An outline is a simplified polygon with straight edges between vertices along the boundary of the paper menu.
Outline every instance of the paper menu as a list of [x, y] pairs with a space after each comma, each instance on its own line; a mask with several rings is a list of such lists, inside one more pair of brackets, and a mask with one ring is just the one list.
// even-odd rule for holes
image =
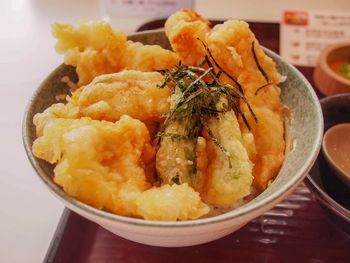
[[281, 56], [294, 65], [305, 66], [315, 66], [317, 62], [320, 51], [328, 45], [336, 42], [340, 42], [350, 40], [350, 12], [313, 11], [286, 11], [283, 12], [280, 30], [280, 50]]

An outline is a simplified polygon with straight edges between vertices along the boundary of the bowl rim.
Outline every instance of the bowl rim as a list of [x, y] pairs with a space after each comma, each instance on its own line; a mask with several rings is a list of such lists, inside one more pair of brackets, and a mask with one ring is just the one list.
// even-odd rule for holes
[[346, 47], [350, 49], [350, 42], [348, 41], [346, 42], [340, 42], [327, 46], [321, 53], [319, 61], [321, 67], [324, 69], [325, 73], [335, 80], [345, 85], [350, 86], [350, 80], [338, 74], [332, 69], [330, 67], [328, 62], [328, 58], [331, 52], [341, 48], [346, 48]]
[[[321, 147], [323, 132], [323, 119], [321, 107], [317, 95], [309, 82], [294, 66], [287, 62], [276, 53], [264, 47], [263, 48], [264, 52], [270, 57], [278, 57], [282, 62], [287, 64], [304, 83], [312, 98], [315, 103], [317, 113], [319, 120], [319, 128], [316, 134], [316, 143], [311, 150], [311, 153], [306, 160], [303, 166], [299, 167], [295, 175], [280, 188], [265, 198], [256, 202], [252, 205], [247, 204], [225, 213], [211, 217], [182, 221], [153, 221], [137, 218], [128, 217], [115, 214], [95, 208], [67, 195], [64, 191], [49, 178], [37, 163], [37, 160], [32, 153], [28, 138], [29, 138], [29, 126], [25, 125], [32, 120], [28, 120], [30, 110], [33, 105], [32, 103], [39, 92], [44, 88], [43, 84], [65, 65], [62, 64], [49, 74], [35, 91], [27, 104], [22, 124], [22, 138], [25, 150], [33, 168], [43, 183], [57, 196], [64, 201], [90, 215], [96, 216], [105, 220], [120, 223], [137, 226], [172, 228], [191, 227], [223, 222], [238, 218], [242, 218], [247, 215], [263, 209], [267, 207], [270, 208], [284, 197], [284, 193], [288, 193], [302, 181], [316, 160]], [[164, 32], [164, 30], [149, 30], [132, 34], [132, 36], [137, 35], [148, 34], [158, 32]]]

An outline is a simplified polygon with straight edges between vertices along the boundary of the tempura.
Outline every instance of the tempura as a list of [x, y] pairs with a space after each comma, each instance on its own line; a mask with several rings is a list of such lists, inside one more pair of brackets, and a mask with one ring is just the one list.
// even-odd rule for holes
[[[237, 20], [230, 20], [211, 29], [208, 26], [209, 22], [191, 10], [183, 9], [170, 16], [165, 24], [165, 31], [173, 48], [179, 55], [181, 59], [193, 65], [198, 65], [203, 61], [203, 57], [206, 51], [199, 38], [207, 45], [218, 64], [236, 80], [236, 82], [223, 73], [220, 78], [224, 82], [229, 83], [238, 88], [239, 83], [258, 120], [257, 124], [245, 103], [241, 102], [242, 111], [246, 116], [252, 129], [253, 138], [240, 116], [239, 120], [244, 138], [249, 138], [247, 147], [249, 151], [249, 157], [254, 164], [253, 173], [255, 186], [262, 190], [266, 188], [268, 184], [277, 174], [284, 159], [284, 150], [285, 146], [282, 107], [279, 96], [280, 92], [277, 84], [280, 80], [280, 76], [272, 59], [265, 55], [256, 38], [245, 22]], [[268, 83], [264, 76], [259, 69], [254, 58], [253, 47], [259, 63], [268, 76]], [[178, 41], [182, 36], [186, 36], [186, 41]], [[267, 84], [266, 87], [258, 91], [258, 89]], [[182, 52], [185, 48], [187, 53]], [[190, 60], [188, 54], [192, 55]], [[195, 30], [195, 34], [190, 33]]]
[[176, 65], [179, 61], [177, 54], [168, 50], [164, 49], [157, 45], [145, 45], [128, 41], [126, 35], [122, 32], [117, 30], [113, 30], [109, 24], [105, 22], [100, 21], [98, 22], [82, 22], [76, 28], [68, 24], [55, 23], [52, 28], [53, 34], [57, 40], [56, 49], [57, 52], [64, 55], [65, 64], [75, 66], [79, 79], [78, 85], [81, 86], [91, 82], [93, 78], [102, 74], [119, 72], [124, 69], [130, 69], [144, 71], [152, 71], [167, 68], [171, 68]]
[[120, 215], [146, 219], [167, 221], [190, 220], [212, 215], [232, 209], [246, 202], [265, 189], [277, 175], [284, 159], [285, 144], [282, 108], [278, 84], [281, 78], [272, 59], [266, 55], [247, 23], [237, 20], [230, 20], [213, 28], [210, 22], [192, 10], [182, 9], [169, 17], [165, 24], [165, 32], [174, 51], [167, 50], [157, 45], [150, 45], [129, 41], [124, 33], [103, 22], [82, 22], [77, 26], [55, 23], [53, 27], [53, 35], [57, 40], [56, 51], [64, 56], [64, 64], [75, 67], [79, 79], [76, 86], [66, 75], [62, 80], [73, 89], [69, 95], [56, 94], [57, 99], [66, 99], [66, 103], [56, 103], [34, 116], [37, 138], [33, 144], [32, 151], [35, 156], [55, 165], [53, 179], [68, 195], [96, 208]]

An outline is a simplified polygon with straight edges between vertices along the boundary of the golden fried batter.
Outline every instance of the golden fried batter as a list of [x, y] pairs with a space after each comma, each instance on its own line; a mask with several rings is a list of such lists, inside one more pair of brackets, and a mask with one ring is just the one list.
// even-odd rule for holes
[[158, 188], [154, 187], [142, 193], [137, 200], [138, 214], [141, 214], [145, 219], [152, 220], [158, 220], [169, 221], [182, 220], [195, 219], [209, 212], [209, 208], [201, 200], [199, 193], [195, 191], [186, 183], [179, 185], [175, 184], [171, 185], [164, 185]]
[[79, 110], [77, 106], [68, 102], [67, 104], [60, 103], [54, 104], [47, 108], [44, 112], [36, 114], [33, 119], [33, 122], [36, 127], [36, 131], [38, 137], [43, 135], [43, 130], [47, 123], [53, 120], [58, 118], [71, 119], [75, 119], [79, 117]]
[[136, 70], [148, 72], [149, 71], [153, 71], [172, 68], [179, 63], [179, 58], [177, 54], [169, 50], [165, 49], [158, 45], [145, 45], [139, 42], [127, 41], [126, 49], [123, 55], [123, 57], [120, 63], [121, 63], [123, 69]]
[[[78, 89], [68, 96], [66, 104], [58, 103], [35, 115], [33, 120], [38, 138], [34, 141], [32, 150], [35, 156], [55, 165], [54, 182], [62, 187], [67, 194], [90, 205], [116, 214], [154, 220], [174, 221], [196, 219], [209, 213], [209, 208], [205, 203], [225, 209], [239, 205], [251, 191], [252, 184], [261, 190], [265, 189], [270, 181], [276, 176], [284, 159], [285, 142], [280, 91], [277, 85], [280, 79], [274, 62], [263, 51], [247, 23], [236, 20], [231, 20], [211, 28], [210, 22], [191, 10], [183, 9], [169, 17], [165, 24], [165, 30], [174, 52], [155, 45], [146, 45], [129, 41], [124, 33], [113, 29], [106, 22], [94, 22], [80, 23], [77, 27], [57, 23], [53, 25], [53, 35], [57, 40], [56, 51], [64, 55], [65, 64], [75, 66], [79, 78]], [[232, 102], [230, 95], [219, 89], [220, 82], [239, 88], [237, 83], [223, 73], [219, 82], [214, 75], [212, 81], [208, 82], [210, 70], [186, 68], [187, 80], [178, 75], [172, 75], [170, 79], [175, 87], [173, 91], [167, 86], [159, 88], [165, 79], [160, 73], [151, 71], [173, 68], [181, 60], [183, 64], [199, 66], [208, 52], [199, 39], [205, 43], [220, 66], [235, 79], [239, 82], [243, 91], [258, 119], [256, 123], [246, 104], [240, 100], [240, 108], [245, 115], [252, 129], [248, 130], [241, 116], [237, 118], [233, 110], [228, 109]], [[180, 113], [181, 118], [170, 118], [162, 130], [161, 142], [157, 153], [157, 146], [151, 144], [164, 120], [164, 115], [170, 111]], [[191, 108], [185, 103], [197, 98]], [[198, 83], [197, 72], [205, 72]], [[190, 86], [199, 88], [191, 94]], [[269, 84], [257, 93], [258, 87]], [[267, 76], [262, 73], [257, 64], [266, 72]], [[211, 95], [213, 99], [204, 103]], [[183, 99], [183, 105], [176, 104]], [[216, 73], [219, 66], [214, 65]], [[181, 92], [175, 92], [181, 86]], [[181, 64], [176, 69], [183, 69]]]
[[[232, 50], [240, 57], [239, 63], [237, 62], [237, 70], [233, 70], [232, 75], [234, 75], [242, 86], [246, 97], [251, 105], [258, 119], [258, 123], [255, 123], [245, 103], [240, 102], [242, 110], [249, 120], [254, 138], [256, 151], [255, 155], [250, 154], [251, 159], [254, 163], [253, 176], [254, 174], [254, 185], [262, 190], [266, 188], [270, 180], [275, 178], [284, 160], [284, 151], [285, 147], [282, 109], [282, 105], [280, 99], [280, 90], [277, 84], [279, 82], [280, 76], [272, 59], [265, 55], [254, 35], [249, 28], [248, 24], [242, 21], [228, 21], [223, 24], [216, 27], [209, 35], [207, 39], [209, 46], [215, 50], [221, 49], [225, 45], [227, 49]], [[261, 66], [268, 76], [269, 80], [272, 84], [264, 88], [257, 94], [255, 94], [258, 88], [266, 84], [266, 80], [258, 68], [255, 61], [251, 49], [254, 40], [254, 49], [258, 60]], [[232, 58], [232, 66], [237, 60], [234, 56], [221, 56], [222, 52], [215, 54], [220, 63], [224, 60], [228, 61]], [[248, 132], [241, 118], [240, 119], [240, 124], [244, 133]], [[238, 67], [241, 62], [242, 67]]]
[[[216, 206], [226, 207], [231, 206], [235, 202], [250, 194], [250, 190], [253, 179], [252, 172], [252, 164], [249, 159], [247, 152], [243, 144], [241, 133], [237, 119], [233, 111], [229, 111], [224, 113], [219, 114], [217, 118], [208, 118], [208, 126], [214, 136], [223, 148], [221, 149], [208, 137], [208, 152], [209, 160], [207, 173], [208, 173], [205, 198], [207, 202]], [[223, 99], [218, 104], [228, 103]]]
[[[206, 148], [206, 140], [202, 137], [198, 137], [199, 133], [199, 129], [196, 126], [196, 121], [194, 116], [187, 119], [176, 120], [171, 121], [165, 128], [161, 137], [160, 145], [157, 153], [156, 164], [157, 173], [163, 184], [178, 184], [187, 183], [197, 191], [201, 193], [203, 189], [206, 176], [206, 167], [207, 163]], [[174, 110], [178, 101], [181, 97], [181, 93], [177, 87], [175, 87], [175, 92], [171, 97], [171, 110]], [[197, 136], [189, 136], [189, 132], [197, 133]]]
[[175, 13], [168, 18], [165, 24], [165, 31], [174, 51], [179, 54], [181, 60], [184, 64], [197, 66], [202, 62], [205, 54], [206, 54], [204, 49], [201, 43], [196, 39], [199, 38], [204, 40], [207, 32], [209, 32], [210, 28], [210, 23], [204, 18], [199, 15], [195, 12], [191, 10], [187, 9], [183, 9], [180, 11]]
[[168, 98], [170, 93], [168, 86], [161, 89], [158, 86], [164, 81], [164, 77], [160, 73], [154, 72], [145, 72], [130, 70], [127, 70], [117, 73], [102, 75], [97, 77], [88, 85], [82, 90], [78, 100], [79, 111], [81, 116], [85, 116], [100, 120], [117, 121], [121, 116], [125, 114], [142, 121], [160, 121], [165, 113], [169, 111], [170, 104]]
[[[159, 177], [164, 184], [183, 183], [187, 183], [194, 187], [195, 187], [195, 183], [193, 179], [196, 177], [196, 169], [194, 160], [196, 155], [195, 150], [194, 151], [197, 138], [189, 138], [188, 132], [194, 130], [196, 124], [195, 119], [190, 117], [188, 120], [182, 121], [172, 121], [165, 127], [157, 154], [156, 163], [156, 167]], [[177, 86], [175, 92], [171, 97], [171, 110], [175, 110], [177, 103], [181, 96]]]
[[135, 43], [131, 41], [127, 41], [126, 35], [122, 32], [117, 30], [113, 30], [109, 24], [100, 21], [98, 22], [81, 22], [76, 28], [71, 25], [66, 24], [54, 23], [52, 29], [53, 35], [57, 40], [56, 51], [64, 55], [65, 64], [75, 66], [79, 79], [79, 86], [87, 84], [91, 82], [93, 78], [102, 74], [118, 72], [124, 69], [129, 69], [145, 71], [150, 71], [171, 68], [179, 62], [178, 56], [173, 52], [164, 49], [157, 45], [151, 46]]
[[[192, 11], [184, 9], [169, 17], [165, 27], [166, 33], [174, 50], [179, 53], [181, 59], [193, 65], [199, 65], [203, 60], [204, 50], [200, 43], [197, 39], [198, 37], [205, 42], [210, 49], [214, 57], [224, 70], [236, 79], [240, 83], [247, 98], [259, 119], [258, 124], [255, 123], [245, 104], [241, 102], [241, 108], [249, 120], [254, 138], [254, 143], [241, 118], [239, 118], [240, 125], [243, 131], [244, 145], [248, 146], [249, 156], [254, 165], [253, 175], [255, 184], [258, 188], [263, 189], [267, 187], [269, 181], [273, 179], [277, 174], [284, 159], [284, 151], [285, 145], [282, 112], [282, 105], [279, 97], [280, 91], [277, 85], [280, 78], [275, 65], [271, 58], [265, 55], [254, 35], [249, 28], [248, 24], [242, 21], [234, 20], [230, 20], [209, 30], [208, 27], [208, 22]], [[264, 88], [255, 96], [256, 90], [267, 82], [257, 67], [251, 49], [253, 40], [257, 58], [261, 66], [267, 74], [272, 84]], [[220, 80], [236, 87], [235, 83], [222, 73]], [[183, 36], [186, 36], [186, 41], [179, 41]], [[270, 130], [271, 124], [275, 129], [271, 134]], [[191, 31], [196, 31], [195, 35]], [[185, 53], [181, 50], [187, 50]]]
[[[208, 208], [201, 200], [198, 193], [186, 185], [156, 188], [147, 191], [151, 186], [146, 180], [144, 167], [154, 159], [155, 151], [151, 145], [147, 129], [143, 123], [127, 116], [122, 116], [118, 122], [114, 123], [103, 121], [96, 121], [85, 117], [77, 120], [60, 118], [47, 121], [43, 128], [42, 135], [37, 138], [32, 146], [34, 155], [51, 163], [57, 163], [54, 172], [54, 182], [61, 186], [67, 194], [99, 209], [105, 209], [118, 214], [146, 218], [150, 220], [180, 220], [193, 219], [201, 216], [208, 212]], [[164, 217], [164, 210], [168, 212]]]

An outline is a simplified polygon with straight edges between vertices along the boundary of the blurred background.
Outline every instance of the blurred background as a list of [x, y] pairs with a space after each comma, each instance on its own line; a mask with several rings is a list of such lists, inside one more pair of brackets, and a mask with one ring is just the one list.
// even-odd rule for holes
[[[130, 0], [126, 1], [108, 0], [77, 0], [73, 1], [63, 0], [59, 1], [47, 0], [9, 0], [0, 2], [0, 8], [2, 12], [0, 18], [0, 60], [1, 78], [0, 97], [2, 101], [0, 105], [0, 149], [1, 153], [0, 180], [1, 189], [0, 198], [2, 202], [0, 209], [0, 262], [39, 262], [43, 259], [63, 210], [62, 204], [50, 194], [40, 182], [30, 165], [23, 148], [21, 126], [26, 104], [41, 81], [57, 66], [62, 63], [63, 58], [55, 53], [54, 48], [55, 41], [51, 35], [50, 25], [55, 21], [71, 23], [76, 23], [80, 20], [103, 19], [110, 21], [115, 27], [131, 32], [150, 20], [166, 16], [167, 12], [182, 5], [191, 6], [206, 18], [220, 20], [231, 18], [238, 18], [254, 22], [280, 22], [282, 15], [282, 11], [288, 9], [307, 10], [350, 11], [350, 0], [282, 0], [278, 1], [270, 0], [223, 0], [163, 1], [168, 3], [164, 6], [156, 4], [162, 1]], [[154, 4], [152, 8], [145, 7], [150, 3]]]

